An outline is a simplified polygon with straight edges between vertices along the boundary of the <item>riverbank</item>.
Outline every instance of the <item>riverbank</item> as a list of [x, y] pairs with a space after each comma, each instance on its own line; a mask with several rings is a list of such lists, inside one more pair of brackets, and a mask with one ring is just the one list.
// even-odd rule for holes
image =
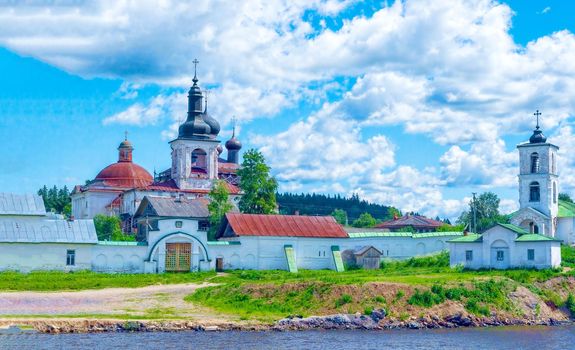
[[[332, 271], [302, 271], [295, 273], [280, 271], [232, 271], [221, 273], [146, 276], [142, 275], [103, 275], [86, 272], [65, 274], [47, 272], [34, 274], [0, 273], [0, 278], [9, 277], [13, 283], [0, 283], [0, 289], [13, 287], [8, 291], [0, 292], [0, 327], [23, 326], [50, 333], [151, 331], [210, 330], [296, 330], [319, 329], [423, 329], [517, 325], [556, 325], [570, 322], [575, 306], [575, 273], [567, 267], [562, 270], [464, 271], [447, 267], [446, 254], [437, 256], [384, 264], [380, 270], [355, 270], [339, 273]], [[108, 288], [118, 286], [120, 280], [136, 288]]]

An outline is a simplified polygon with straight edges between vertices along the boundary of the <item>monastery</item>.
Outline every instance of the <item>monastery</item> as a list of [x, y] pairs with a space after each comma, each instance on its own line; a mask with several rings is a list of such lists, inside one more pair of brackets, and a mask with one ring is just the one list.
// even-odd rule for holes
[[[217, 137], [220, 130], [219, 122], [208, 114], [207, 105], [195, 74], [188, 96], [188, 109], [186, 121], [179, 127], [178, 137], [171, 142], [171, 168], [153, 176], [133, 161], [133, 145], [126, 138], [118, 147], [118, 161], [104, 168], [85, 186], [76, 186], [72, 194], [72, 218], [68, 220], [46, 212], [41, 198], [35, 195], [0, 194], [0, 270], [10, 269], [24, 271], [43, 269], [68, 271], [86, 269], [105, 272], [157, 273], [167, 271], [195, 271], [231, 269], [280, 269], [294, 271], [301, 269], [329, 269], [344, 271], [344, 258], [351, 256], [376, 268], [382, 258], [405, 259], [413, 256], [436, 253], [447, 248], [447, 241], [463, 234], [459, 232], [388, 232], [381, 230], [348, 232], [331, 217], [319, 217], [239, 214], [236, 209], [227, 214], [214, 242], [207, 239], [209, 192], [215, 179], [224, 180], [230, 193], [231, 202], [235, 204], [241, 195], [236, 173], [239, 166], [239, 152], [242, 146], [234, 134], [225, 144], [227, 158], [222, 158], [223, 148]], [[97, 214], [121, 216], [124, 231], [136, 234], [137, 242], [98, 241], [92, 219]]]

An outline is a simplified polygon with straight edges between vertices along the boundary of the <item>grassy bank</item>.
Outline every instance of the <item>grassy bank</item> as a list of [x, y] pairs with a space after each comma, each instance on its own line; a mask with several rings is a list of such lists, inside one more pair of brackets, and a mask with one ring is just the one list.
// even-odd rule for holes
[[209, 272], [177, 274], [106, 274], [87, 271], [83, 271], [67, 273], [63, 272], [49, 271], [51, 272], [33, 272], [26, 274], [15, 272], [0, 272], [0, 291], [72, 291], [92, 289], [117, 288], [133, 288], [161, 284], [180, 284], [185, 283], [200, 282], [215, 276], [215, 272]]

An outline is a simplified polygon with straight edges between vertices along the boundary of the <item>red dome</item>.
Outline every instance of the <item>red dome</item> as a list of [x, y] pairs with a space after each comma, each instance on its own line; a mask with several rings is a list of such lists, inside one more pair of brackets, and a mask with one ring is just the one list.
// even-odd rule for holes
[[95, 180], [103, 181], [105, 185], [117, 187], [122, 187], [131, 188], [148, 186], [153, 182], [153, 178], [143, 167], [131, 162], [119, 162], [110, 165], [102, 170], [96, 177]]

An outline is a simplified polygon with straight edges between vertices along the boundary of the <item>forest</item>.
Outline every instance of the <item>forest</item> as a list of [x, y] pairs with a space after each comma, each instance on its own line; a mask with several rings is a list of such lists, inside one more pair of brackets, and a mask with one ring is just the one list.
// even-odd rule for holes
[[396, 208], [369, 202], [361, 199], [356, 193], [350, 197], [343, 197], [339, 195], [309, 194], [281, 193], [277, 193], [276, 198], [280, 214], [291, 215], [297, 212], [301, 215], [331, 215], [335, 209], [341, 209], [347, 213], [347, 218], [350, 223], [356, 220], [364, 213], [368, 213], [378, 220], [385, 221], [393, 218], [393, 213], [401, 215], [400, 211]]

